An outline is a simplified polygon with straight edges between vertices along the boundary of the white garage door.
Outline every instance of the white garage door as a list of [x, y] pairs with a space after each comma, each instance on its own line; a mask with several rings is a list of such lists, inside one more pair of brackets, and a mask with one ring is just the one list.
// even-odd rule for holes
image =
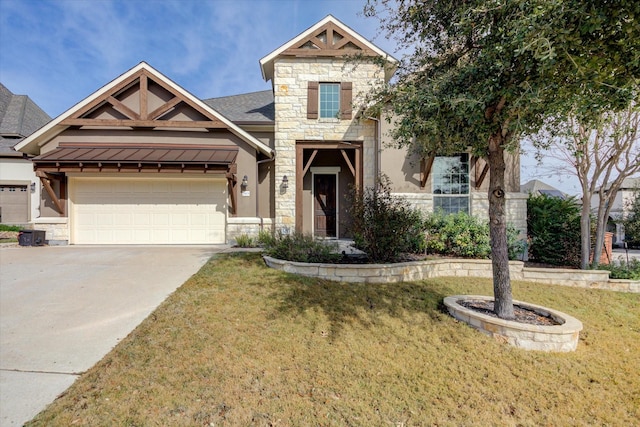
[[225, 232], [227, 201], [226, 181], [222, 179], [132, 178], [70, 178], [70, 197], [72, 208], [72, 243], [79, 244], [214, 244], [225, 243]]

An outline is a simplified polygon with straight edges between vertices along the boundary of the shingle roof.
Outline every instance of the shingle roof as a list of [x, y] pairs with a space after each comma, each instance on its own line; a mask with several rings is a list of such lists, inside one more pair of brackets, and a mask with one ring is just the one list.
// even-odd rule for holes
[[51, 118], [26, 95], [15, 95], [0, 82], [0, 154], [22, 156], [11, 148], [16, 144], [51, 120]]
[[202, 100], [208, 105], [235, 123], [256, 123], [273, 124], [275, 119], [275, 113], [273, 92], [269, 90], [216, 98]]

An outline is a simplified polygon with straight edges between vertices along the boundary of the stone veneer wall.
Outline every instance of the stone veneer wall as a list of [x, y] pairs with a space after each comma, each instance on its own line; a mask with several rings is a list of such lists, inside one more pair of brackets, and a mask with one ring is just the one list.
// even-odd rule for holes
[[[283, 176], [287, 175], [289, 184], [287, 189], [280, 187], [276, 189], [275, 202], [275, 228], [292, 230], [295, 226], [295, 204], [296, 184], [295, 180], [296, 164], [296, 141], [363, 141], [364, 186], [368, 186], [374, 183], [375, 136], [376, 122], [364, 119], [360, 120], [356, 119], [363, 95], [374, 86], [383, 82], [384, 74], [380, 66], [369, 63], [353, 63], [337, 58], [283, 58], [275, 59], [273, 83], [275, 106], [275, 142], [274, 147], [277, 154], [275, 162], [275, 183], [281, 183]], [[307, 119], [307, 91], [309, 82], [351, 82], [353, 97], [352, 108], [353, 116], [352, 120], [324, 119]]]
[[53, 246], [58, 245], [65, 245], [69, 244], [70, 238], [70, 231], [67, 217], [60, 217], [42, 218], [43, 217], [34, 219], [31, 227], [35, 230], [45, 230], [45, 239], [49, 245]]
[[257, 217], [229, 217], [227, 221], [227, 233], [226, 231], [227, 240], [230, 244], [234, 243], [236, 238], [241, 235], [247, 235], [256, 238], [261, 230], [269, 231], [269, 232], [273, 230], [273, 220], [270, 218], [263, 218], [261, 223], [261, 219]]
[[[264, 256], [265, 261], [269, 267], [296, 274], [336, 281], [358, 283], [390, 283], [420, 280], [439, 277], [477, 277], [492, 278], [492, 266], [490, 260], [459, 259], [448, 259], [386, 264], [317, 264], [286, 261]], [[640, 281], [626, 280], [609, 280], [609, 272], [601, 270], [582, 270], [535, 268], [524, 267], [524, 263], [520, 261], [509, 261], [511, 280], [531, 281], [539, 283], [640, 293]]]

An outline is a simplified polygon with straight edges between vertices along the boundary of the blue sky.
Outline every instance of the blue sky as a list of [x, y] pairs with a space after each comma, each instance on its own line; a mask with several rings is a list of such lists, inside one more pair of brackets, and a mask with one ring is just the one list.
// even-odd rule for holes
[[[270, 89], [270, 84], [262, 79], [258, 61], [329, 14], [334, 16], [389, 53], [395, 54], [395, 43], [378, 34], [378, 20], [363, 17], [361, 12], [366, 0], [113, 0], [0, 0], [0, 81], [15, 94], [27, 95], [51, 116], [55, 117], [140, 62], [145, 61], [194, 95], [202, 99]], [[522, 183], [542, 174], [531, 155], [523, 158]], [[543, 177], [546, 182], [572, 194], [578, 191], [571, 178]]]

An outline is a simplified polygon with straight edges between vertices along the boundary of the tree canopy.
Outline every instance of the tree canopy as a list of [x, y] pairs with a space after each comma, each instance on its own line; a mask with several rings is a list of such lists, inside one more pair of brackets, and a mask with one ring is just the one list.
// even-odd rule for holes
[[483, 0], [454, 2], [437, 0], [369, 0], [364, 13], [380, 17], [382, 29], [398, 41], [400, 47], [412, 52], [401, 62], [394, 85], [378, 91], [379, 99], [390, 100], [399, 121], [395, 137], [406, 144], [416, 137], [427, 151], [454, 152], [470, 146], [479, 154], [485, 154], [489, 137], [499, 131], [514, 148], [520, 135], [535, 132], [547, 121], [564, 117], [569, 110], [588, 120], [604, 110], [615, 111], [624, 108], [637, 94], [640, 70], [640, 2], [628, 0]]

